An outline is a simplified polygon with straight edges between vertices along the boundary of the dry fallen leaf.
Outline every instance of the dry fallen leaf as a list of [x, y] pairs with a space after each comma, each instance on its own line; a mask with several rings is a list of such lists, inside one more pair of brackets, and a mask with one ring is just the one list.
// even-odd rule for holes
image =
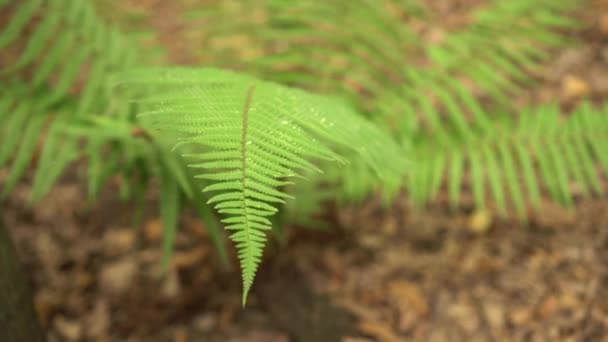
[[177, 328], [174, 333], [173, 337], [173, 341], [176, 342], [187, 342], [187, 335], [186, 331], [182, 328]]
[[469, 229], [473, 232], [478, 234], [482, 234], [487, 232], [491, 226], [493, 219], [491, 214], [488, 210], [484, 209], [478, 209], [472, 213], [469, 219]]
[[161, 291], [164, 297], [169, 298], [169, 299], [178, 297], [180, 290], [181, 285], [179, 279], [177, 272], [171, 269], [166, 275], [163, 282]]
[[98, 300], [95, 305], [93, 310], [85, 319], [86, 334], [89, 339], [98, 340], [103, 337], [107, 333], [110, 326], [110, 316], [109, 307], [108, 303], [104, 300]]
[[397, 342], [401, 341], [393, 332], [390, 326], [381, 322], [377, 321], [372, 321], [368, 320], [360, 323], [359, 326], [359, 330], [361, 333], [375, 337], [378, 341], [383, 342]]
[[397, 302], [399, 310], [402, 314], [408, 311], [413, 310], [417, 314], [423, 316], [427, 314], [429, 310], [427, 302], [425, 297], [419, 286], [411, 282], [403, 280], [398, 280], [390, 283], [388, 287], [391, 298], [392, 299]]
[[446, 313], [450, 318], [467, 332], [471, 333], [479, 329], [480, 323], [479, 318], [472, 304], [468, 303], [467, 296], [461, 295], [458, 301], [450, 305], [447, 309]]
[[373, 340], [365, 338], [355, 337], [343, 337], [341, 340], [341, 342], [373, 342]]
[[161, 224], [160, 219], [154, 219], [149, 221], [144, 225], [143, 230], [144, 236], [147, 241], [153, 243], [159, 242], [161, 240], [163, 233], [162, 222]]
[[193, 319], [192, 323], [193, 327], [199, 331], [204, 332], [208, 332], [213, 330], [216, 325], [217, 318], [215, 314], [211, 313], [205, 313]]
[[56, 317], [54, 321], [54, 324], [56, 328], [64, 338], [68, 341], [76, 341], [80, 339], [82, 335], [82, 328], [80, 324], [76, 321], [67, 319], [67, 318], [61, 315]]
[[78, 289], [82, 289], [83, 290], [88, 288], [93, 284], [95, 280], [93, 275], [87, 271], [83, 271], [81, 270], [76, 274], [74, 283]]
[[502, 303], [499, 304], [491, 302], [489, 302], [484, 305], [484, 310], [489, 324], [492, 328], [497, 329], [502, 329], [504, 324], [505, 316], [504, 308], [502, 307]]
[[34, 304], [37, 315], [44, 326], [48, 327], [54, 314], [56, 313], [61, 303], [61, 298], [56, 294], [47, 289], [43, 289], [37, 293], [34, 298]]
[[599, 29], [600, 31], [603, 35], [608, 36], [608, 14], [604, 14], [600, 16], [599, 21]]
[[572, 75], [566, 75], [562, 80], [562, 92], [563, 96], [567, 99], [577, 99], [589, 95], [591, 90], [589, 84], [584, 80], [576, 76]]
[[576, 308], [581, 306], [581, 302], [573, 292], [564, 292], [559, 298], [559, 303], [561, 308], [566, 309], [576, 309]]
[[509, 315], [510, 319], [510, 320], [513, 324], [517, 326], [527, 324], [531, 317], [531, 313], [529, 308], [525, 307], [520, 307], [512, 310], [511, 311]]
[[128, 228], [123, 229], [110, 229], [104, 234], [103, 241], [104, 253], [109, 256], [116, 256], [121, 255], [127, 252], [132, 249], [135, 243], [135, 235], [133, 230]]
[[209, 252], [209, 249], [199, 248], [196, 248], [185, 251], [176, 251], [172, 257], [171, 262], [172, 267], [177, 270], [192, 268], [196, 264], [205, 258]]
[[102, 289], [112, 293], [120, 293], [125, 291], [128, 287], [132, 285], [137, 271], [137, 264], [132, 258], [126, 258], [116, 262], [105, 265], [101, 271], [100, 278], [100, 284]]
[[557, 311], [559, 307], [559, 303], [557, 299], [553, 296], [551, 296], [544, 301], [538, 309], [538, 314], [541, 319], [545, 319], [552, 315]]

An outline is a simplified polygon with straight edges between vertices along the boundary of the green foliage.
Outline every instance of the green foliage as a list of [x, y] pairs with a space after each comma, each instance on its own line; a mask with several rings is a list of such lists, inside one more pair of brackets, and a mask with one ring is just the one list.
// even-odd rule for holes
[[[0, 124], [8, 133], [8, 137], [5, 141], [0, 166], [12, 160], [10, 181], [5, 185], [5, 192], [10, 191], [20, 178], [36, 152], [35, 146], [40, 135], [47, 135], [37, 162], [37, 170], [32, 191], [32, 200], [39, 200], [50, 189], [65, 167], [84, 152], [92, 159], [100, 159], [102, 142], [92, 139], [88, 142], [89, 148], [84, 151], [80, 149], [78, 140], [65, 136], [64, 130], [73, 120], [94, 112], [98, 114], [107, 113], [124, 116], [129, 112], [124, 108], [111, 108], [111, 90], [108, 86], [106, 75], [118, 69], [130, 66], [137, 58], [135, 50], [129, 47], [130, 42], [116, 30], [107, 27], [97, 19], [94, 10], [87, 1], [68, 1], [62, 0], [11, 2], [13, 14], [6, 26], [0, 30], [0, 48], [6, 51], [17, 51], [17, 58], [0, 72], [0, 79], [4, 85], [0, 96], [5, 104]], [[90, 172], [91, 177], [90, 188], [93, 195], [102, 186], [95, 176], [100, 174], [100, 163], [90, 162]], [[46, 13], [40, 19], [36, 19], [41, 12]], [[77, 89], [80, 96], [72, 96]]]
[[266, 232], [272, 228], [269, 217], [275, 215], [279, 205], [292, 197], [282, 189], [309, 172], [323, 172], [311, 161], [346, 163], [342, 150], [354, 153], [383, 179], [399, 183], [405, 168], [400, 150], [384, 133], [338, 102], [298, 90], [260, 81], [250, 77], [214, 69], [174, 69], [148, 69], [126, 73], [120, 80], [133, 90], [141, 89], [145, 95], [137, 101], [143, 108], [140, 116], [145, 127], [154, 127], [163, 136], [176, 135], [178, 148], [184, 157], [194, 161], [189, 166], [197, 170], [195, 177], [210, 182], [201, 190], [215, 193], [207, 202], [225, 217], [222, 221], [232, 233], [230, 237], [236, 244], [243, 274], [243, 305], [252, 284], [266, 243]]
[[[237, 245], [242, 266], [245, 301], [261, 258], [266, 239], [264, 231], [271, 228], [269, 217], [278, 211], [285, 200], [294, 197], [287, 192], [293, 178], [301, 178], [310, 171], [319, 172], [333, 161], [346, 168], [350, 160], [364, 162], [366, 175], [375, 182], [370, 191], [383, 182], [399, 188], [405, 168], [403, 154], [389, 137], [339, 101], [257, 80], [250, 77], [209, 69], [155, 69], [133, 70], [133, 64], [144, 62], [128, 39], [99, 21], [89, 3], [64, 0], [44, 2], [31, 0], [9, 6], [14, 14], [7, 27], [0, 28], [0, 43], [16, 51], [16, 58], [0, 75], [3, 87], [0, 103], [3, 136], [0, 162], [10, 162], [10, 174], [3, 191], [8, 194], [33, 159], [37, 160], [32, 196], [37, 201], [47, 192], [65, 167], [73, 161], [84, 159], [88, 160], [86, 175], [90, 199], [94, 200], [98, 193], [114, 175], [120, 175], [121, 197], [141, 199], [151, 178], [159, 177], [161, 197], [159, 210], [164, 227], [162, 267], [167, 268], [175, 238], [179, 212], [185, 202], [190, 202], [206, 224], [222, 256], [226, 260], [222, 239], [216, 217], [206, 204], [213, 204], [218, 213], [226, 217], [222, 220]], [[180, 150], [197, 162], [189, 169], [181, 156], [170, 151], [168, 143], [181, 136]], [[118, 73], [127, 87], [113, 92], [113, 78], [108, 76]], [[136, 117], [134, 113], [152, 108], [156, 111]], [[45, 137], [39, 157], [37, 145], [40, 136]], [[140, 99], [133, 105], [127, 97]]]
[[[1, 61], [0, 82], [0, 166], [10, 169], [1, 193], [8, 195], [35, 160], [32, 201], [40, 200], [72, 161], [87, 160], [85, 175], [91, 201], [113, 179], [120, 179], [120, 196], [140, 203], [152, 179], [160, 180], [159, 212], [164, 226], [163, 265], [166, 270], [173, 247], [181, 209], [189, 204], [203, 220], [225, 264], [227, 260], [221, 228], [224, 224], [237, 248], [242, 271], [244, 304], [267, 243], [267, 231], [289, 222], [320, 227], [314, 218], [326, 203], [350, 204], [379, 191], [388, 205], [405, 184], [411, 201], [423, 206], [445, 187], [455, 208], [460, 202], [462, 190], [470, 187], [477, 207], [485, 206], [490, 198], [502, 212], [512, 206], [523, 219], [528, 214], [528, 202], [538, 209], [544, 192], [565, 205], [573, 204], [573, 187], [582, 195], [602, 194], [598, 163], [608, 174], [608, 159], [602, 152], [608, 127], [604, 109], [597, 110], [587, 103], [565, 116], [555, 104], [520, 110], [509, 99], [535, 81], [530, 75], [557, 47], [570, 43], [563, 32], [578, 26], [567, 15], [582, 4], [576, 0], [487, 0], [476, 6], [464, 23], [450, 24], [424, 0], [289, 2], [274, 0], [252, 1], [219, 1], [190, 16], [205, 53], [203, 60], [206, 65], [244, 71], [254, 76], [208, 68], [138, 68], [155, 63], [152, 51], [141, 52], [132, 39], [99, 19], [91, 2], [70, 0], [0, 1], [0, 11], [11, 13], [0, 32]], [[410, 169], [405, 156], [414, 160]]]
[[[8, 194], [17, 183], [30, 163], [35, 160], [36, 169], [31, 192], [32, 201], [38, 201], [47, 193], [66, 167], [72, 162], [84, 159], [88, 161], [85, 175], [89, 191], [89, 197], [92, 201], [113, 175], [122, 177], [120, 194], [123, 198], [142, 197], [151, 177], [160, 177], [163, 185], [159, 210], [164, 224], [164, 246], [163, 264], [166, 269], [177, 224], [177, 215], [186, 197], [204, 222], [225, 265], [228, 261], [219, 223], [211, 212], [199, 203], [201, 197], [193, 195], [190, 177], [180, 157], [158, 144], [134, 133], [140, 131], [130, 104], [116, 95], [110, 82], [110, 74], [148, 60], [139, 54], [133, 40], [101, 21], [89, 1], [55, 0], [43, 1], [29, 0], [9, 3], [4, 9], [13, 13], [6, 27], [0, 27], [0, 42], [7, 51], [15, 51], [17, 57], [0, 72], [0, 125], [2, 132], [2, 157], [0, 167], [10, 163], [9, 178], [3, 186], [3, 195]], [[39, 149], [40, 136], [44, 139]]]
[[[470, 97], [470, 91], [464, 88], [462, 96], [457, 88], [463, 88], [458, 79], [466, 78], [496, 99], [507, 99], [507, 90], [517, 90], [510, 78], [526, 80], [525, 69], [534, 68], [547, 54], [542, 48], [559, 46], [566, 42], [564, 36], [555, 31], [575, 25], [565, 15], [580, 3], [575, 0], [555, 1], [547, 0], [530, 2], [526, 0], [489, 1], [473, 11], [471, 22], [462, 28], [445, 32], [441, 22], [443, 18], [425, 7], [421, 1], [383, 1], [357, 0], [346, 2], [303, 2], [294, 4], [271, 0], [242, 2], [223, 1], [205, 11], [192, 25], [209, 27], [201, 39], [207, 62], [224, 67], [253, 69], [268, 79], [325, 92], [338, 92], [368, 114], [405, 130], [406, 135], [418, 130], [423, 118], [433, 133], [440, 133], [445, 124], [461, 126], [467, 121], [462, 113], [476, 110], [467, 103], [475, 100], [463, 99], [458, 112], [449, 108], [448, 120], [442, 120], [441, 115], [427, 108], [434, 107], [433, 98], [437, 97], [447, 107], [450, 100], [459, 104], [459, 96]], [[437, 32], [443, 39], [431, 40], [424, 31]], [[415, 29], [410, 22], [426, 22], [422, 29]], [[418, 63], [422, 59], [429, 59], [429, 63]], [[420, 112], [424, 117], [417, 118]]]
[[[571, 43], [563, 31], [579, 27], [568, 15], [582, 4], [577, 0], [554, 1], [501, 0], [486, 1], [473, 8], [466, 23], [444, 24], [444, 17], [420, 1], [393, 1], [307, 2], [288, 5], [278, 1], [268, 0], [251, 2], [223, 2], [191, 19], [195, 25], [203, 24], [211, 29], [200, 37], [205, 47], [215, 48], [212, 54], [205, 50], [206, 62], [237, 69], [247, 67], [269, 79], [323, 92], [339, 93], [357, 108], [389, 131], [406, 146], [411, 139], [411, 154], [414, 165], [406, 182], [410, 199], [419, 206], [429, 202], [446, 184], [453, 206], [459, 204], [463, 185], [470, 182], [476, 206], [485, 206], [489, 197], [503, 213], [507, 205], [507, 192], [520, 217], [526, 218], [526, 201], [538, 208], [542, 191], [546, 190], [552, 198], [566, 205], [572, 204], [570, 186], [575, 182], [585, 195], [600, 191], [593, 166], [604, 158], [591, 142], [606, 128], [600, 120], [591, 132], [574, 129], [575, 118], [562, 123], [558, 108], [550, 107], [523, 109], [513, 107], [510, 96], [526, 90], [534, 81], [531, 76], [542, 62], [551, 57], [551, 50]], [[367, 193], [360, 188], [369, 180], [353, 167], [335, 178], [345, 199], [363, 198]], [[569, 163], [584, 159], [584, 169], [578, 170]], [[535, 136], [545, 129], [554, 133], [553, 138]], [[564, 149], [568, 154], [556, 154], [557, 149]], [[227, 17], [244, 18], [237, 21], [226, 20]], [[331, 176], [318, 181], [325, 184]], [[234, 40], [243, 44], [229, 44]], [[520, 189], [523, 181], [526, 191]]]
[[481, 130], [469, 140], [460, 142], [454, 138], [450, 147], [443, 147], [428, 141], [419, 145], [415, 152], [422, 154], [411, 156], [419, 162], [412, 168], [409, 188], [414, 201], [421, 204], [436, 196], [445, 174], [451, 203], [455, 208], [459, 203], [465, 174], [470, 174], [470, 184], [476, 207], [486, 207], [487, 191], [500, 211], [504, 213], [507, 208], [507, 197], [522, 219], [527, 216], [526, 199], [536, 208], [540, 209], [542, 189], [546, 189], [551, 198], [565, 205], [573, 205], [572, 190], [576, 186], [581, 195], [602, 194], [597, 166], [598, 162], [602, 164], [607, 175], [606, 157], [602, 149], [608, 127], [604, 109], [594, 110], [589, 103], [585, 103], [564, 119], [557, 105], [547, 105], [531, 109], [516, 118], [508, 115], [497, 116], [485, 130]]

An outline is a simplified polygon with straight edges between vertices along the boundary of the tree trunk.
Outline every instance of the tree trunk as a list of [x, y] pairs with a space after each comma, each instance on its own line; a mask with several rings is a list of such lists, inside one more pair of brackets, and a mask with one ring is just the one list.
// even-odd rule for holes
[[34, 309], [29, 285], [22, 271], [21, 266], [17, 257], [15, 248], [8, 232], [2, 221], [0, 219], [0, 342], [42, 342], [46, 340], [45, 335], [40, 325]]

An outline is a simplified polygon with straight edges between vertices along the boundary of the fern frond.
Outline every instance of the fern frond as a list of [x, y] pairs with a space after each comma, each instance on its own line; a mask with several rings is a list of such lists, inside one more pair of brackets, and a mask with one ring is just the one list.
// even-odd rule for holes
[[[434, 15], [430, 9], [420, 9], [418, 1], [394, 2], [359, 0], [343, 3], [326, 2], [287, 4], [269, 0], [265, 2], [226, 2], [204, 10], [207, 15], [198, 19], [209, 28], [202, 41], [218, 59], [205, 62], [225, 67], [240, 68], [253, 65], [258, 74], [271, 80], [327, 93], [339, 93], [364, 112], [391, 122], [403, 122], [398, 129], [409, 135], [421, 128], [419, 121], [427, 122], [434, 136], [442, 136], [442, 125], [458, 125], [463, 135], [470, 126], [469, 113], [476, 110], [477, 100], [471, 100], [471, 91], [458, 80], [467, 79], [495, 100], [508, 104], [509, 92], [518, 91], [525, 82], [531, 81], [526, 72], [548, 56], [545, 50], [563, 45], [566, 40], [558, 30], [578, 26], [566, 15], [580, 3], [574, 0], [558, 1], [545, 0], [532, 2], [526, 0], [490, 1], [473, 11], [471, 22], [459, 28], [446, 31], [443, 39], [430, 44], [416, 35], [407, 23], [399, 6], [410, 7], [409, 15], [424, 16], [429, 25], [441, 26], [442, 18]], [[215, 42], [231, 42], [234, 38], [243, 44], [215, 49]], [[406, 61], [422, 59], [429, 62], [417, 66]], [[225, 19], [231, 17], [243, 18], [237, 22]]]
[[292, 198], [284, 189], [297, 177], [302, 177], [308, 172], [321, 172], [316, 162], [347, 163], [338, 151], [348, 151], [355, 154], [384, 179], [393, 182], [402, 178], [404, 168], [403, 157], [398, 148], [385, 134], [337, 102], [301, 91], [257, 80], [250, 77], [213, 69], [199, 69], [174, 68], [165, 70], [145, 70], [126, 73], [119, 81], [145, 92], [161, 89], [160, 93], [142, 97], [137, 103], [148, 109], [140, 114], [141, 122], [169, 134], [178, 134], [179, 140], [178, 147], [186, 157], [194, 161], [190, 166], [198, 171], [196, 178], [211, 181], [202, 191], [216, 193], [208, 201], [221, 214], [226, 216], [222, 221], [232, 233], [230, 237], [237, 246], [243, 277], [243, 305], [252, 286], [266, 240], [266, 232], [272, 228], [270, 218], [278, 211], [277, 206]]
[[[41, 145], [41, 156], [37, 160], [37, 166], [32, 193], [32, 200], [39, 200], [47, 191], [65, 167], [82, 154], [87, 154], [91, 160], [101, 156], [102, 142], [88, 142], [88, 149], [82, 150], [77, 140], [67, 138], [63, 132], [71, 123], [70, 118], [107, 112], [119, 113], [109, 107], [111, 96], [107, 82], [107, 75], [113, 71], [131, 65], [137, 57], [136, 51], [125, 37], [99, 20], [90, 2], [84, 1], [54, 0], [47, 1], [25, 0], [16, 3], [9, 9], [13, 14], [5, 27], [0, 28], [0, 46], [18, 51], [16, 59], [0, 72], [0, 78], [3, 88], [13, 88], [18, 82], [24, 90], [18, 99], [24, 106], [13, 106], [7, 116], [13, 119], [4, 123], [10, 132], [27, 132], [22, 138], [19, 151], [15, 152], [17, 144], [9, 135], [3, 138], [2, 162], [14, 158], [9, 181], [5, 190], [9, 191], [18, 180], [37, 152], [36, 144], [40, 135], [45, 136], [46, 143]], [[90, 164], [89, 181], [92, 195], [100, 185], [99, 169], [94, 162]], [[23, 107], [32, 103], [36, 106], [32, 115]], [[129, 114], [127, 109], [119, 115]], [[81, 96], [74, 96], [78, 92]]]
[[526, 111], [515, 120], [510, 116], [502, 115], [493, 120], [492, 124], [469, 140], [463, 140], [453, 136], [450, 148], [443, 148], [426, 140], [413, 147], [413, 159], [418, 156], [417, 167], [413, 169], [409, 187], [416, 202], [421, 205], [433, 198], [443, 182], [447, 181], [451, 205], [458, 206], [464, 177], [468, 169], [475, 205], [479, 207], [486, 206], [486, 193], [503, 213], [507, 208], [507, 197], [521, 218], [526, 218], [528, 202], [538, 209], [541, 204], [541, 191], [545, 190], [555, 200], [567, 206], [573, 203], [572, 193], [575, 188], [582, 195], [603, 194], [597, 165], [601, 165], [608, 176], [608, 166], [606, 154], [601, 150], [608, 132], [608, 121], [605, 117], [605, 109], [594, 110], [589, 103], [584, 103], [564, 120], [558, 106], [546, 105]]
[[0, 148], [0, 168], [5, 166], [11, 164], [9, 175], [4, 187], [2, 196], [5, 196], [12, 190], [30, 162], [33, 154], [38, 142], [38, 136], [44, 127], [46, 118], [45, 114], [44, 97], [37, 97], [36, 100], [27, 100], [29, 93], [26, 86], [19, 82], [7, 83], [8, 87], [0, 91], [0, 134], [3, 138]]

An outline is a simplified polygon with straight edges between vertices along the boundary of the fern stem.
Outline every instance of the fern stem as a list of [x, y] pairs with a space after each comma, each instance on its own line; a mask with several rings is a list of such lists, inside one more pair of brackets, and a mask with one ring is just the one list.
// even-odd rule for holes
[[[241, 155], [242, 177], [241, 177], [243, 196], [243, 215], [245, 219], [245, 228], [247, 239], [247, 250], [248, 256], [245, 262], [251, 262], [254, 257], [252, 253], [252, 242], [248, 216], [247, 204], [245, 196], [246, 184], [247, 156], [246, 146], [247, 148], [247, 136], [249, 121], [249, 112], [254, 91], [256, 87], [255, 84], [250, 86], [247, 92], [245, 104], [244, 103], [241, 139]], [[252, 279], [245, 279], [249, 277], [248, 272], [244, 272], [244, 277], [245, 275], [242, 302], [243, 308], [246, 304], [246, 299], [252, 283]]]

